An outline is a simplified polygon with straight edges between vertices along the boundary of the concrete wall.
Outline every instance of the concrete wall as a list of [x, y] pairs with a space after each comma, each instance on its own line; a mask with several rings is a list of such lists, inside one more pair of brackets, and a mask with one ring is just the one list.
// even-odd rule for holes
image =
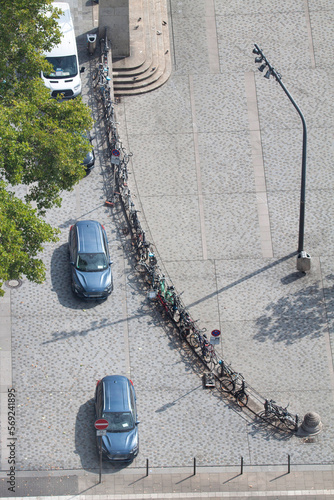
[[129, 16], [129, 2], [132, 0], [99, 0], [99, 37], [104, 39], [105, 33], [105, 28], [108, 27], [109, 38], [111, 41], [113, 58], [128, 57], [130, 53]]

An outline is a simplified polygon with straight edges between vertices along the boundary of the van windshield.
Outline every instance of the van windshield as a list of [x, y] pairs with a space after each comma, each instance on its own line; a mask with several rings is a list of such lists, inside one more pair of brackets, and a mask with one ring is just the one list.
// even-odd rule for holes
[[76, 55], [70, 55], [72, 56], [54, 57], [46, 57], [47, 61], [52, 64], [54, 70], [49, 74], [44, 74], [45, 77], [49, 79], [54, 78], [65, 78], [74, 77], [78, 74], [78, 70], [77, 61]]

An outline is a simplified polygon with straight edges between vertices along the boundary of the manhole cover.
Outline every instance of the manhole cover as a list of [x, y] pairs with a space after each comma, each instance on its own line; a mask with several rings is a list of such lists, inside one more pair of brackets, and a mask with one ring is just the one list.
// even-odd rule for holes
[[9, 288], [19, 288], [22, 284], [22, 280], [20, 279], [13, 279], [5, 282], [5, 285]]

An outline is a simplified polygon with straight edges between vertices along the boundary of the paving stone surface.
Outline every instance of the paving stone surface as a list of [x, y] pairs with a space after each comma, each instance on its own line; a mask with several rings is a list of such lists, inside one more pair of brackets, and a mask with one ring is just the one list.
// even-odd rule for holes
[[[80, 44], [80, 63], [86, 67], [83, 77], [84, 99], [92, 108], [96, 168], [70, 193], [64, 193], [62, 207], [49, 212], [46, 219], [61, 230], [59, 243], [47, 245], [42, 257], [48, 269], [46, 283], [37, 286], [24, 280], [22, 287], [11, 291], [13, 384], [17, 391], [17, 466], [18, 470], [89, 469], [99, 466], [95, 447], [93, 398], [96, 380], [111, 372], [131, 376], [136, 388], [140, 421], [140, 455], [130, 467], [144, 467], [148, 457], [152, 466], [189, 466], [195, 456], [201, 465], [238, 465], [241, 455], [251, 465], [286, 463], [288, 453], [297, 464], [333, 463], [333, 355], [334, 351], [333, 268], [333, 70], [329, 63], [333, 42], [333, 2], [308, 2], [316, 67], [312, 70], [305, 1], [289, 1], [281, 9], [281, 1], [214, 2], [220, 73], [210, 74], [206, 28], [202, 18], [213, 12], [204, 0], [170, 1], [173, 22], [174, 70], [166, 85], [143, 96], [122, 98], [116, 109], [121, 139], [132, 154], [129, 183], [143, 225], [156, 248], [159, 262], [199, 325], [209, 332], [218, 328], [223, 332], [218, 351], [244, 376], [255, 398], [270, 397], [302, 416], [310, 410], [319, 413], [325, 428], [311, 441], [274, 432], [238, 410], [217, 391], [202, 388], [203, 368], [147, 298], [147, 290], [134, 271], [129, 239], [121, 233], [123, 218], [118, 206], [113, 212], [103, 204], [110, 192], [112, 179], [98, 104], [91, 89], [90, 77], [96, 61], [87, 56], [84, 39], [94, 24], [90, 2], [70, 0]], [[114, 291], [105, 303], [82, 303], [71, 296], [67, 243], [69, 227], [78, 219], [98, 219], [106, 228], [113, 260]], [[264, 79], [254, 64], [252, 45], [257, 42], [281, 72], [288, 88], [305, 114], [309, 130], [305, 248], [312, 255], [312, 270], [306, 276], [296, 272], [302, 135], [300, 119], [277, 82]], [[254, 71], [274, 258], [262, 257], [258, 212], [244, 73]]]

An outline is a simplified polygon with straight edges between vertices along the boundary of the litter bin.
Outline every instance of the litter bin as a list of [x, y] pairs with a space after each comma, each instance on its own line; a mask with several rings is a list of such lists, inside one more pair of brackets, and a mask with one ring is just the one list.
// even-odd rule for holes
[[96, 44], [97, 36], [96, 34], [88, 34], [87, 37], [87, 43], [88, 53], [91, 55], [93, 55], [96, 48]]

